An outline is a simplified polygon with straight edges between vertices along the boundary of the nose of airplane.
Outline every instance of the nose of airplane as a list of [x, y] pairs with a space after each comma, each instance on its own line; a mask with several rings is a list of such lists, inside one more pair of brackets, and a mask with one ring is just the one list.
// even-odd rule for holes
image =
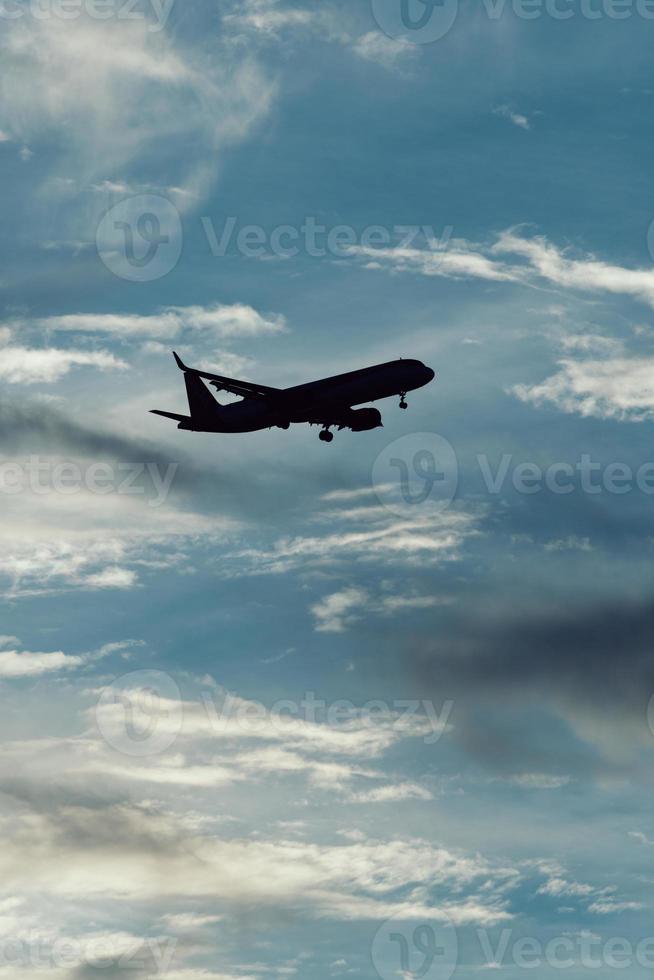
[[424, 370], [425, 384], [430, 383], [436, 376], [435, 371], [428, 367], [424, 365]]

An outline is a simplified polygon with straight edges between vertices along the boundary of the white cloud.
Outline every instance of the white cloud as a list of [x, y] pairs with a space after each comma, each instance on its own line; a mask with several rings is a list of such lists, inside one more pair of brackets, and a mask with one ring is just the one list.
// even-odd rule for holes
[[544, 282], [565, 289], [627, 296], [654, 308], [654, 268], [629, 269], [596, 259], [592, 254], [574, 258], [568, 250], [561, 249], [539, 236], [525, 238], [512, 228], [501, 233], [492, 245], [481, 245], [454, 238], [445, 249], [352, 246], [349, 250], [351, 255], [373, 268], [387, 268], [396, 272], [414, 272], [422, 275], [458, 279], [470, 279], [538, 286]]
[[623, 346], [622, 342], [616, 339], [593, 334], [569, 334], [561, 338], [560, 342], [563, 349], [567, 352], [572, 351], [587, 354], [607, 355], [621, 353]]
[[416, 46], [402, 39], [391, 39], [377, 29], [360, 35], [355, 28], [354, 19], [347, 17], [346, 8], [333, 6], [325, 3], [306, 8], [286, 6], [278, 0], [240, 0], [233, 10], [224, 16], [223, 23], [230, 30], [251, 40], [253, 36], [264, 42], [287, 42], [289, 38], [301, 39], [316, 37], [324, 41], [340, 44], [364, 60], [378, 64], [387, 69], [399, 69], [410, 60], [417, 58], [420, 52]]
[[378, 30], [374, 30], [360, 37], [353, 45], [353, 52], [365, 60], [377, 63], [386, 68], [395, 68], [416, 57], [420, 50], [415, 45], [403, 39], [391, 39]]
[[637, 841], [648, 846], [654, 846], [654, 840], [647, 837], [647, 835], [642, 832], [638, 831], [633, 831], [628, 833], [628, 836]]
[[36, 653], [12, 651], [0, 652], [0, 678], [12, 678], [36, 676], [79, 666], [83, 663], [82, 658], [75, 656], [69, 656], [60, 651], [49, 653]]
[[88, 366], [104, 370], [126, 369], [128, 365], [114, 355], [106, 351], [93, 351], [69, 350], [54, 348], [32, 348], [11, 345], [0, 347], [0, 378], [12, 384], [54, 383], [69, 373], [74, 366]]
[[277, 0], [243, 0], [238, 6], [238, 12], [226, 14], [223, 21], [227, 26], [240, 30], [249, 30], [276, 38], [280, 32], [288, 29], [309, 28], [314, 26], [321, 20], [319, 11], [285, 7], [281, 6]]
[[[393, 517], [384, 507], [356, 508], [356, 513], [342, 513], [337, 509], [318, 515], [319, 519], [329, 519], [332, 528], [331, 533], [320, 535], [310, 534], [281, 539], [269, 548], [247, 548], [224, 555], [225, 574], [280, 574], [297, 567], [307, 570], [320, 569], [354, 559], [359, 562], [378, 561], [404, 565], [433, 564], [456, 560], [466, 540], [477, 533], [474, 516], [460, 510], [453, 510]], [[339, 521], [356, 522], [357, 527], [339, 527]]]
[[401, 782], [380, 787], [357, 794], [352, 794], [349, 801], [357, 803], [375, 803], [398, 802], [413, 799], [428, 801], [433, 799], [432, 793], [424, 787], [414, 783], [406, 782]]
[[282, 314], [262, 314], [250, 306], [243, 304], [215, 304], [210, 306], [169, 307], [150, 315], [122, 314], [73, 314], [43, 318], [35, 322], [38, 327], [45, 330], [87, 333], [99, 333], [121, 337], [173, 339], [186, 330], [206, 332], [220, 339], [249, 338], [282, 333], [287, 330], [286, 320]]
[[588, 908], [589, 912], [600, 915], [606, 915], [630, 911], [637, 911], [644, 908], [643, 904], [638, 902], [607, 899], [592, 903]]
[[316, 631], [328, 633], [343, 633], [359, 616], [353, 615], [355, 610], [360, 610], [365, 604], [368, 597], [366, 591], [356, 588], [349, 588], [328, 596], [310, 608], [316, 619]]
[[570, 784], [572, 778], [568, 776], [559, 776], [541, 773], [521, 773], [509, 778], [509, 782], [521, 788], [527, 789], [544, 790], [551, 790], [558, 789]]
[[[255, 123], [269, 111], [276, 89], [250, 54], [215, 38], [210, 58], [142, 18], [97, 19], [81, 16], [71, 20], [54, 17], [5, 20], [0, 46], [4, 70], [0, 99], [0, 123], [18, 139], [36, 148], [42, 140], [58, 149], [57, 165], [83, 192], [106, 181], [117, 186], [129, 181], [129, 173], [156, 150], [169, 181], [183, 192], [177, 203], [203, 196], [211, 185], [226, 147], [245, 138]], [[87, 237], [113, 193], [107, 189], [105, 195], [92, 192], [97, 200], [86, 199], [75, 215]], [[61, 200], [72, 201], [69, 190]], [[52, 184], [42, 189], [54, 194]], [[193, 145], [194, 153], [182, 152]]]
[[332, 633], [343, 633], [361, 618], [376, 615], [395, 615], [406, 612], [428, 609], [443, 604], [444, 600], [436, 596], [401, 595], [373, 596], [365, 590], [353, 586], [327, 596], [311, 607], [311, 611], [316, 620], [315, 630], [319, 632]]
[[278, 314], [262, 315], [251, 307], [244, 304], [224, 305], [217, 304], [212, 307], [202, 307], [198, 306], [173, 308], [173, 312], [177, 313], [183, 325], [189, 329], [206, 330], [221, 338], [244, 337], [254, 337], [262, 335], [283, 333], [287, 329], [284, 316]]
[[79, 656], [66, 654], [61, 651], [42, 653], [23, 651], [18, 648], [18, 641], [16, 637], [0, 637], [0, 648], [10, 644], [16, 648], [0, 651], [0, 677], [5, 679], [38, 676], [71, 669], [100, 660], [113, 653], [125, 652], [135, 645], [135, 641], [129, 641], [107, 644], [98, 650]]
[[633, 356], [595, 360], [582, 360], [564, 359], [559, 362], [559, 369], [554, 375], [535, 385], [517, 385], [511, 391], [522, 401], [540, 407], [550, 403], [566, 413], [577, 413], [584, 417], [611, 418], [626, 421], [640, 422], [654, 418], [654, 358]]
[[86, 576], [84, 580], [84, 584], [89, 587], [95, 589], [128, 589], [132, 587], [136, 584], [137, 578], [135, 571], [128, 569], [116, 566], [112, 567], [108, 567], [97, 573]]
[[[373, 840], [342, 845], [315, 844], [292, 840], [223, 839], [189, 832], [179, 820], [150, 808], [121, 804], [99, 807], [70, 804], [48, 812], [33, 812], [15, 820], [14, 849], [0, 852], [0, 871], [5, 889], [44, 896], [56, 902], [83, 900], [88, 908], [101, 899], [116, 898], [123, 901], [209, 899], [214, 914], [226, 905], [231, 910], [259, 908], [302, 910], [304, 916], [346, 921], [379, 920], [393, 916], [435, 922], [449, 918], [457, 925], [499, 923], [510, 918], [501, 895], [506, 882], [515, 876], [513, 870], [494, 866], [479, 856], [453, 852], [421, 840], [397, 838], [389, 842]], [[436, 892], [440, 897], [426, 901], [427, 894]]]
[[604, 292], [630, 296], [654, 308], [654, 268], [640, 269], [629, 269], [598, 260], [593, 255], [574, 259], [542, 237], [525, 238], [510, 230], [502, 233], [492, 249], [493, 254], [512, 254], [526, 259], [532, 271], [545, 280], [562, 287], [595, 292]]
[[506, 119], [516, 126], [525, 130], [531, 129], [529, 120], [526, 116], [513, 110], [509, 105], [504, 104], [494, 107], [493, 113]]

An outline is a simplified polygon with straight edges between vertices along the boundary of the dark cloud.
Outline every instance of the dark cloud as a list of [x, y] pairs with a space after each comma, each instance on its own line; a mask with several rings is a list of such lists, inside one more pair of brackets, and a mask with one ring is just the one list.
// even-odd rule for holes
[[172, 489], [185, 506], [196, 511], [212, 513], [216, 511], [239, 518], [265, 519], [282, 511], [291, 512], [302, 502], [314, 500], [322, 493], [323, 475], [298, 464], [288, 464], [284, 461], [259, 463], [254, 455], [243, 454], [237, 464], [221, 465], [219, 450], [220, 435], [216, 437], [216, 453], [204, 460], [200, 451], [193, 453], [193, 434], [180, 433], [180, 449], [173, 452], [160, 444], [82, 424], [48, 402], [28, 401], [21, 403], [0, 401], [0, 453], [15, 455], [65, 455], [92, 460], [105, 460], [123, 463], [145, 463], [155, 465], [164, 474], [170, 465], [178, 467]]
[[[583, 605], [571, 599], [556, 606], [525, 609], [469, 610], [464, 618], [451, 613], [447, 627], [438, 631], [438, 638], [413, 636], [406, 651], [409, 670], [421, 688], [455, 700], [455, 741], [466, 751], [504, 773], [523, 770], [542, 772], [586, 774], [629, 767], [639, 751], [654, 738], [648, 727], [648, 705], [654, 691], [654, 601], [597, 601]], [[620, 760], [598, 742], [578, 740], [577, 721], [583, 729], [590, 722], [594, 730], [614, 739]]]

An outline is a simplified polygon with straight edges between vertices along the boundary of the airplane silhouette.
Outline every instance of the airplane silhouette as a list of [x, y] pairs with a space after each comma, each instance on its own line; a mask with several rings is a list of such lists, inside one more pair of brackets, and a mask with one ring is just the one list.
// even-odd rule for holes
[[[353, 407], [396, 395], [401, 398], [400, 408], [407, 409], [406, 393], [431, 383], [436, 373], [418, 360], [398, 360], [286, 389], [280, 389], [233, 379], [190, 368], [173, 352], [177, 365], [184, 373], [190, 412], [190, 417], [154, 409], [152, 413], [178, 422], [178, 428], [186, 431], [221, 433], [245, 433], [276, 427], [286, 429], [296, 422], [322, 426], [319, 439], [330, 443], [334, 437], [331, 428], [350, 429], [355, 432], [372, 430], [383, 425], [381, 414], [377, 409]], [[225, 391], [241, 397], [241, 401], [222, 406], [204, 384], [205, 379], [219, 392]]]

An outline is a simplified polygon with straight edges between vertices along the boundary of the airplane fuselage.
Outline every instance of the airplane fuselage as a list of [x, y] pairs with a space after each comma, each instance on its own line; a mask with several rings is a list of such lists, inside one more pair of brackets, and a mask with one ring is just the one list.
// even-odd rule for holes
[[[190, 417], [155, 409], [154, 413], [175, 420], [180, 429], [197, 432], [238, 433], [252, 432], [275, 427], [286, 428], [295, 423], [306, 423], [322, 426], [320, 438], [325, 441], [332, 441], [331, 428], [350, 429], [355, 432], [367, 431], [382, 426], [381, 412], [371, 407], [358, 407], [393, 396], [401, 396], [400, 408], [406, 408], [405, 396], [409, 392], [429, 384], [435, 376], [434, 371], [418, 360], [397, 360], [284, 389], [273, 388], [247, 381], [239, 381], [187, 367], [175, 353], [178, 366], [184, 373], [190, 412]], [[219, 391], [226, 391], [240, 396], [241, 400], [231, 404], [222, 405], [209, 390], [205, 380]]]
[[[434, 372], [418, 360], [398, 360], [285, 389], [269, 402], [246, 399], [233, 404], [220, 405], [216, 402], [216, 411], [203, 417], [201, 431], [224, 433], [243, 433], [314, 420], [319, 423], [332, 412], [338, 413], [342, 406], [358, 406], [418, 389], [433, 380]], [[187, 427], [199, 431], [194, 424]]]

